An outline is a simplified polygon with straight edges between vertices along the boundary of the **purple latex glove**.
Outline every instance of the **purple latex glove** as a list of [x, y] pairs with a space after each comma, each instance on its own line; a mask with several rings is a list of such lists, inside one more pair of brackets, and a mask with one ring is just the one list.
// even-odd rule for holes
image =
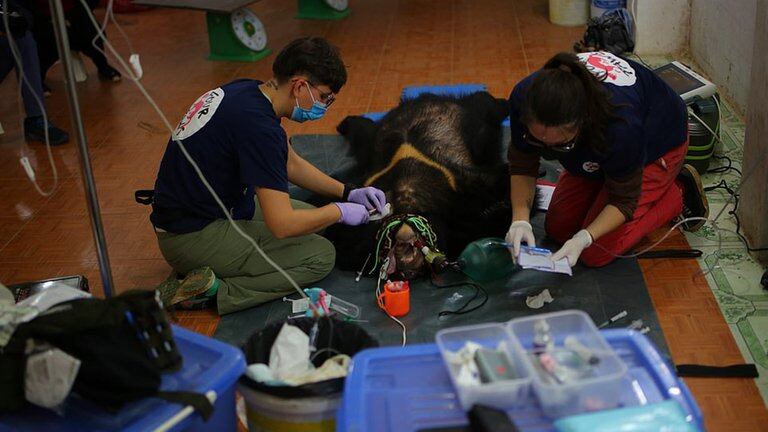
[[365, 206], [356, 203], [346, 202], [342, 203], [336, 202], [335, 204], [339, 209], [341, 213], [341, 216], [338, 222], [346, 225], [355, 226], [367, 223], [369, 219], [369, 213]]
[[366, 187], [355, 189], [349, 192], [348, 199], [349, 202], [360, 204], [365, 206], [369, 210], [376, 209], [378, 213], [382, 214], [386, 211], [384, 209], [387, 202], [386, 197], [384, 192], [374, 187]]

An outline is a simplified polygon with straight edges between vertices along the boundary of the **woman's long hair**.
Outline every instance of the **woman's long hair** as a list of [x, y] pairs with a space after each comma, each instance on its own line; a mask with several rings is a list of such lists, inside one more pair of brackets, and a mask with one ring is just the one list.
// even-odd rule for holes
[[610, 102], [608, 92], [597, 78], [581, 63], [574, 53], [559, 53], [546, 62], [543, 68], [533, 80], [521, 104], [521, 122], [525, 124], [537, 122], [549, 127], [574, 125], [580, 128], [578, 144], [585, 145], [599, 154], [606, 154], [609, 150], [609, 144], [605, 140], [604, 132], [610, 122], [619, 118], [614, 113], [616, 106]]

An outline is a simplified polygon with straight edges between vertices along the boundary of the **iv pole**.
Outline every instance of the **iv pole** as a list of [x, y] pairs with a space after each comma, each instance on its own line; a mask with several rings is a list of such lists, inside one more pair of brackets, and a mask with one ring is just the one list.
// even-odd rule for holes
[[77, 95], [72, 59], [70, 51], [62, 0], [49, 0], [50, 9], [57, 43], [65, 77], [65, 84], [73, 128], [77, 137], [78, 153], [91, 223], [95, 243], [103, 289], [105, 297], [108, 298], [112, 296], [114, 286], [109, 262], [108, 253], [93, 174], [84, 128]]

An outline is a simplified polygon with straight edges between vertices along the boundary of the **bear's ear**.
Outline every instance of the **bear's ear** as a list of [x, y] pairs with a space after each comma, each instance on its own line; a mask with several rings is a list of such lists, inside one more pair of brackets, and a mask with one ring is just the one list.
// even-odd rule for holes
[[498, 121], [501, 121], [508, 117], [510, 108], [509, 101], [506, 99], [500, 98], [496, 98], [496, 115], [501, 119]]
[[508, 104], [506, 100], [493, 97], [490, 93], [484, 91], [482, 92], [476, 92], [464, 97], [461, 102], [464, 107], [478, 113], [484, 113], [491, 121], [500, 123], [508, 114]]
[[363, 130], [369, 130], [376, 123], [367, 118], [360, 116], [348, 116], [338, 124], [336, 129], [339, 134], [346, 137], [353, 136]]

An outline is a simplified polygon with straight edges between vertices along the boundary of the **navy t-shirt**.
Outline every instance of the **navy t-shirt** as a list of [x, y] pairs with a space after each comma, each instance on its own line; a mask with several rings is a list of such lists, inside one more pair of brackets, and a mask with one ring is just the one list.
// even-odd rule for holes
[[[579, 58], [594, 75], [606, 78], [601, 82], [609, 92], [611, 103], [617, 107], [614, 112], [620, 119], [612, 121], [604, 132], [609, 151], [605, 156], [591, 151], [586, 146], [577, 145], [572, 152], [563, 153], [558, 159], [571, 174], [592, 179], [617, 178], [625, 177], [640, 168], [654, 162], [670, 150], [682, 144], [687, 137], [687, 113], [684, 103], [674, 90], [652, 71], [633, 61], [605, 52], [578, 53]], [[523, 138], [525, 127], [520, 121], [520, 105], [526, 92], [537, 73], [535, 72], [516, 85], [509, 98], [512, 144], [518, 149], [524, 152], [536, 151], [536, 147], [530, 145]]]
[[[288, 150], [287, 137], [270, 102], [259, 89], [260, 81], [244, 79], [235, 81], [205, 93], [191, 106], [174, 131], [198, 165], [205, 177], [230, 211], [234, 219], [251, 219], [255, 213], [254, 188], [259, 187], [288, 192], [287, 164]], [[175, 142], [170, 138], [162, 160], [155, 185], [153, 212], [150, 218], [155, 227], [173, 233], [187, 233], [200, 230], [216, 219], [221, 219], [226, 217]]]

